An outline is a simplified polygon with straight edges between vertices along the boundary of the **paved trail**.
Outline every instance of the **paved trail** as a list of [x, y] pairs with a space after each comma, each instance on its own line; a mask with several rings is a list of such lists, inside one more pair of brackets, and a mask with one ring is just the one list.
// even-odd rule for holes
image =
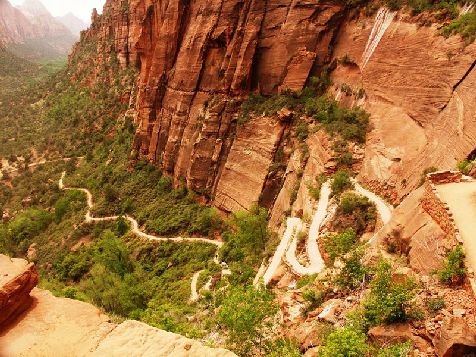
[[[131, 229], [133, 233], [142, 238], [152, 241], [170, 241], [179, 243], [184, 242], [192, 242], [194, 243], [201, 242], [214, 245], [218, 248], [222, 247], [223, 242], [204, 238], [174, 237], [161, 237], [149, 234], [141, 230], [136, 219], [128, 215], [125, 216], [131, 225]], [[85, 222], [88, 223], [110, 221], [114, 221], [120, 218], [119, 216], [93, 217], [91, 212], [94, 207], [93, 196], [91, 192], [87, 189], [83, 188], [66, 187], [64, 184], [64, 179], [67, 172], [63, 172], [57, 186], [62, 190], [80, 191], [86, 194], [86, 200], [88, 209], [85, 215]], [[195, 273], [191, 282], [191, 303], [196, 301], [201, 297], [197, 291], [197, 285], [199, 277], [202, 271]], [[222, 265], [222, 276], [231, 275], [231, 272], [226, 264], [219, 261], [218, 251], [214, 258], [214, 263]]]
[[441, 199], [448, 204], [451, 212], [452, 212], [455, 223], [459, 230], [463, 241], [468, 261], [474, 271], [476, 271], [476, 181], [469, 182], [453, 183], [438, 185], [435, 186]]
[[[285, 232], [269, 266], [263, 276], [264, 284], [267, 285], [270, 281], [284, 258], [294, 272], [300, 276], [316, 274], [324, 270], [325, 264], [319, 248], [318, 241], [321, 227], [334, 216], [336, 207], [329, 207], [331, 188], [330, 181], [323, 184], [315, 213], [309, 230], [309, 234], [306, 245], [306, 249], [309, 260], [309, 266], [304, 266], [298, 260], [296, 255], [298, 240], [298, 235], [303, 229], [304, 225], [301, 219], [293, 217], [287, 219]], [[375, 204], [379, 215], [384, 225], [390, 221], [392, 214], [393, 208], [381, 198], [372, 192], [364, 188], [354, 179], [352, 181], [355, 187], [357, 193], [366, 197]], [[255, 286], [258, 282], [262, 268], [254, 280]], [[370, 241], [376, 241], [380, 231], [379, 230]]]
[[372, 245], [376, 245], [380, 237], [380, 233], [384, 227], [390, 220], [392, 216], [393, 211], [393, 207], [391, 206], [384, 200], [374, 193], [364, 188], [354, 179], [352, 179], [352, 183], [354, 184], [355, 190], [359, 194], [368, 198], [372, 202], [376, 205], [377, 211], [383, 223], [383, 225], [374, 235], [368, 242]]

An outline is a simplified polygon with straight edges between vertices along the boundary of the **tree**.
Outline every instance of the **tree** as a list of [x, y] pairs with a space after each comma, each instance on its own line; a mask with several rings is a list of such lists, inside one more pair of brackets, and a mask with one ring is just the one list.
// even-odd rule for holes
[[225, 299], [218, 315], [218, 319], [219, 323], [227, 328], [228, 332], [228, 343], [232, 349], [236, 351], [241, 356], [247, 356], [252, 354], [255, 349], [262, 351], [265, 346], [266, 339], [270, 334], [270, 329], [272, 325], [272, 318], [276, 313], [278, 309], [273, 300], [273, 296], [264, 289], [256, 289], [252, 286], [234, 288]]

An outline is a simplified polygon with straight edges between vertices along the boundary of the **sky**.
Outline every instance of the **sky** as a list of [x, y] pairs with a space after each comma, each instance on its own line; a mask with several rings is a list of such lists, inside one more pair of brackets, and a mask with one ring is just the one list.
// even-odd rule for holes
[[[101, 13], [105, 0], [40, 0], [46, 6], [53, 16], [61, 16], [69, 12], [71, 12], [84, 21], [89, 24], [90, 23], [91, 11], [95, 6], [100, 14]], [[9, 0], [10, 3], [16, 6], [22, 4], [24, 0]]]

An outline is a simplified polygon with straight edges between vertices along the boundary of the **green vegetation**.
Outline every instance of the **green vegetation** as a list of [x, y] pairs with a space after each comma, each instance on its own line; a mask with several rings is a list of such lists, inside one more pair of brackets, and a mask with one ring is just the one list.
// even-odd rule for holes
[[[252, 114], [259, 115], [273, 115], [283, 108], [287, 108], [294, 111], [300, 115], [306, 115], [312, 118], [316, 122], [322, 124], [328, 133], [334, 136], [338, 136], [348, 141], [365, 142], [366, 135], [368, 130], [369, 120], [369, 115], [364, 111], [357, 107], [349, 109], [341, 107], [334, 101], [328, 98], [325, 91], [331, 83], [328, 73], [325, 70], [320, 77], [312, 77], [309, 81], [308, 86], [303, 90], [299, 92], [287, 92], [267, 97], [259, 95], [252, 95], [242, 104], [242, 112], [239, 119], [239, 123], [244, 123], [250, 119]], [[305, 140], [308, 134], [307, 124], [300, 120], [297, 125], [296, 136], [300, 141]]]
[[334, 235], [330, 234], [324, 237], [324, 241], [323, 244], [331, 262], [332, 263], [338, 258], [342, 257], [352, 249], [355, 245], [357, 241], [357, 237], [353, 229], [350, 228], [342, 233]]
[[326, 182], [327, 178], [325, 175], [320, 175], [315, 178], [315, 183], [309, 182], [307, 185], [308, 190], [311, 197], [315, 200], [319, 200], [320, 196], [321, 189], [323, 184]]
[[443, 268], [437, 272], [438, 277], [441, 282], [448, 284], [461, 284], [466, 274], [465, 266], [464, 263], [465, 255], [461, 246], [457, 245], [454, 250], [453, 250], [448, 254], [447, 259], [444, 263]]
[[268, 213], [265, 209], [256, 206], [249, 211], [243, 211], [234, 213], [229, 221], [227, 222], [228, 228], [223, 235], [225, 243], [220, 252], [221, 258], [229, 264], [231, 270], [235, 273], [232, 278], [236, 284], [246, 284], [252, 281], [255, 274], [254, 267], [260, 264], [263, 255], [266, 247], [271, 238], [271, 234], [268, 229], [267, 222]]
[[347, 357], [357, 357], [366, 356], [370, 349], [367, 343], [367, 337], [365, 333], [351, 327], [345, 327], [330, 334], [327, 338], [324, 345], [320, 348], [318, 356], [323, 357], [334, 357], [338, 356]]
[[468, 44], [473, 42], [476, 38], [476, 12], [470, 12], [455, 19], [448, 25], [442, 29], [443, 35], [447, 37], [456, 34], [460, 34], [465, 40]]
[[339, 170], [334, 175], [333, 174], [331, 187], [333, 196], [334, 195], [339, 195], [346, 190], [350, 189], [354, 186], [353, 185], [350, 179], [351, 178], [351, 174], [347, 171]]
[[348, 256], [344, 257], [344, 265], [341, 270], [336, 277], [335, 280], [336, 285], [341, 288], [350, 290], [355, 289], [365, 283], [370, 272], [368, 268], [362, 264], [362, 260], [365, 250], [361, 247], [355, 247], [352, 251]]
[[379, 351], [378, 352], [377, 357], [405, 357], [409, 356], [413, 349], [412, 343], [410, 342], [406, 342], [402, 343], [398, 343], [388, 347], [384, 348]]
[[425, 301], [427, 307], [430, 312], [435, 313], [439, 311], [443, 308], [445, 307], [445, 299], [441, 297], [436, 297], [434, 298], [430, 298]]
[[362, 315], [366, 326], [372, 326], [382, 324], [405, 321], [411, 318], [415, 311], [412, 301], [415, 296], [415, 292], [416, 284], [414, 280], [409, 278], [403, 278], [403, 281], [393, 281], [392, 276], [392, 272], [390, 264], [382, 260], [377, 266], [374, 277], [370, 284], [371, 289], [369, 297], [364, 301]]
[[231, 291], [224, 303], [218, 315], [218, 319], [219, 323], [226, 327], [228, 332], [228, 345], [241, 356], [251, 356], [256, 350], [263, 352], [265, 348], [265, 344], [270, 333], [272, 325], [272, 317], [277, 313], [277, 307], [273, 301], [273, 296], [264, 289], [255, 289], [252, 285], [247, 288], [238, 287]]
[[475, 164], [475, 162], [473, 161], [468, 160], [464, 160], [460, 162], [459, 162], [457, 166], [458, 170], [462, 172], [465, 175], [469, 175]]
[[365, 232], [372, 231], [375, 227], [377, 215], [375, 204], [367, 198], [352, 192], [343, 193], [336, 212], [336, 216], [333, 222], [333, 226], [336, 231], [341, 232], [349, 228], [352, 228], [357, 236], [361, 236]]

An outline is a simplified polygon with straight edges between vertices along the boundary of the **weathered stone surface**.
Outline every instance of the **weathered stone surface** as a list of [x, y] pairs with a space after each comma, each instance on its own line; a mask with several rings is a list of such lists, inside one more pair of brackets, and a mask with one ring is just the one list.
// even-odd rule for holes
[[138, 356], [189, 356], [210, 356], [231, 357], [236, 355], [224, 349], [215, 349], [203, 346], [200, 342], [189, 339], [182, 336], [157, 329], [136, 321], [126, 321], [119, 325], [115, 324], [97, 308], [92, 305], [79, 301], [54, 297], [50, 292], [34, 288], [39, 280], [34, 266], [21, 259], [11, 259], [0, 254], [0, 356], [5, 357], [30, 356]]
[[406, 342], [411, 341], [415, 347], [421, 351], [425, 351], [430, 345], [422, 338], [413, 334], [411, 326], [407, 323], [399, 323], [401, 324], [396, 324], [377, 326], [370, 329], [368, 333], [370, 340], [377, 345], [384, 346], [388, 346], [393, 344]]
[[399, 13], [382, 38], [369, 62], [363, 71], [359, 71], [360, 60], [374, 22], [373, 18], [361, 18], [346, 22], [339, 33], [334, 54], [335, 58], [341, 58], [346, 54], [357, 62], [357, 67], [340, 65], [332, 76], [337, 84], [345, 83], [357, 89], [363, 86], [366, 94], [364, 108], [370, 112], [373, 129], [369, 136], [361, 178], [369, 182], [379, 182], [383, 191], [390, 197], [394, 194], [396, 203], [417, 186], [424, 169], [435, 166], [441, 169], [454, 168], [457, 161], [466, 157], [475, 148], [476, 127], [474, 123], [476, 104], [473, 89], [476, 83], [476, 71], [472, 67], [476, 54], [476, 43], [466, 47], [459, 35], [448, 38], [440, 36], [436, 27], [420, 27], [404, 15]]
[[257, 199], [261, 192], [270, 166], [273, 160], [275, 152], [282, 136], [284, 128], [280, 122], [273, 118], [269, 117], [259, 117], [239, 127], [229, 155], [224, 168], [216, 191], [215, 204], [224, 211], [235, 211], [245, 209], [249, 209], [253, 203], [257, 203]]
[[[247, 206], [241, 202], [223, 205], [222, 192], [217, 189], [227, 185], [227, 160], [232, 139], [235, 135], [238, 105], [233, 101], [254, 90], [267, 94], [286, 89], [301, 90], [312, 72], [329, 59], [329, 46], [344, 14], [342, 5], [319, 1], [285, 0], [267, 2], [252, 0], [206, 0], [186, 2], [171, 0], [163, 2], [139, 0], [129, 1], [128, 11], [124, 11], [120, 1], [107, 0], [102, 16], [96, 16], [90, 30], [82, 34], [81, 43], [76, 46], [70, 59], [79, 67], [85, 67], [77, 59], [87, 42], [95, 39], [98, 43], [98, 55], [89, 61], [97, 68], [106, 61], [112, 49], [108, 38], [113, 38], [113, 47], [121, 64], [140, 64], [140, 75], [136, 108], [138, 129], [134, 145], [135, 153], [161, 166], [164, 172], [174, 177], [176, 184], [183, 176], [191, 188], [217, 197], [218, 205], [226, 208]], [[89, 83], [94, 82], [97, 73], [93, 71], [89, 77]], [[253, 190], [253, 202], [258, 200], [260, 192]], [[254, 177], [253, 181], [260, 182], [262, 177]], [[226, 182], [220, 184], [222, 173]], [[214, 100], [220, 97], [218, 105]], [[267, 159], [259, 165], [268, 163]]]
[[425, 190], [420, 188], [409, 195], [394, 211], [391, 220], [384, 228], [380, 235], [382, 238], [382, 244], [386, 245], [387, 249], [394, 250], [398, 253], [408, 255], [409, 264], [412, 269], [421, 274], [430, 274], [434, 269], [439, 269], [446, 255], [447, 249], [452, 243], [451, 239], [423, 208], [421, 201], [425, 195]]
[[13, 319], [23, 312], [31, 305], [32, 301], [30, 297], [30, 291], [35, 287], [38, 282], [38, 273], [33, 265], [22, 259], [12, 259], [4, 255], [0, 255], [0, 327]]
[[439, 357], [459, 357], [476, 355], [476, 335], [475, 331], [470, 330], [463, 318], [459, 317], [452, 317], [445, 319], [441, 328], [439, 336], [438, 335], [434, 342], [436, 348], [436, 352]]

